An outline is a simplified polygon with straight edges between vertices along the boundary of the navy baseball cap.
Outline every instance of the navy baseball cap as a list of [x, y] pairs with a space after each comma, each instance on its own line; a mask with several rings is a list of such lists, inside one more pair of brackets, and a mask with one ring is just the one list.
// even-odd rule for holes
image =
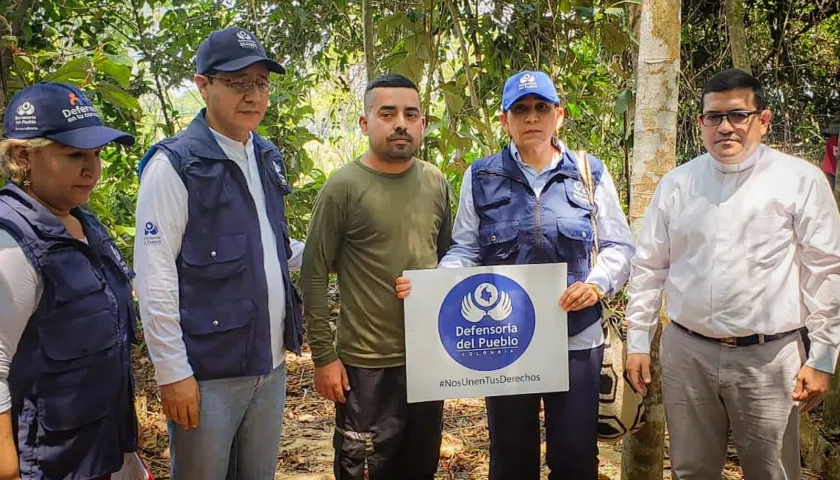
[[522, 71], [508, 78], [505, 83], [503, 92], [502, 103], [502, 111], [507, 111], [519, 100], [527, 95], [536, 95], [552, 103], [556, 104], [560, 103], [554, 84], [546, 73], [539, 71]]
[[225, 29], [213, 32], [200, 45], [196, 54], [196, 68], [198, 74], [206, 74], [212, 71], [227, 72], [233, 72], [241, 70], [255, 63], [264, 63], [269, 71], [281, 74], [285, 73], [284, 67], [277, 62], [268, 58], [264, 49], [254, 35], [243, 29], [235, 27]]
[[68, 146], [81, 149], [91, 149], [98, 148], [112, 141], [129, 146], [134, 144], [135, 138], [128, 133], [104, 126], [102, 120], [89, 100], [82, 91], [70, 85], [52, 82], [41, 82], [21, 90], [11, 99], [6, 112], [4, 122], [5, 137], [14, 139], [47, 138]]

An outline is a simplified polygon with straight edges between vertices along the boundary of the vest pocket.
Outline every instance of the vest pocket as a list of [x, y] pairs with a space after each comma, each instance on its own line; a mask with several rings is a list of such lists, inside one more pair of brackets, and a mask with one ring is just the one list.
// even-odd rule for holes
[[492, 264], [500, 262], [505, 262], [514, 259], [519, 251], [519, 221], [499, 221], [497, 222], [480, 224], [479, 229], [478, 241], [481, 249], [482, 263]]
[[[47, 360], [44, 366], [47, 372], [57, 373], [75, 369], [106, 360], [113, 361], [113, 357], [108, 350], [115, 346], [117, 342], [117, 335], [115, 314], [108, 308], [96, 313], [77, 318], [59, 320], [55, 318], [45, 321], [38, 327], [41, 349]], [[66, 379], [61, 381], [66, 384]]]
[[181, 324], [189, 361], [198, 379], [228, 377], [240, 374], [248, 353], [248, 347], [252, 338], [250, 327], [255, 315], [255, 307], [252, 301], [247, 299], [215, 304], [181, 308]]
[[105, 281], [96, 274], [94, 268], [88, 259], [79, 252], [69, 250], [65, 253], [56, 253], [43, 268], [43, 276], [46, 280], [45, 297], [52, 296], [53, 300], [53, 311], [58, 311], [63, 318], [74, 319], [80, 319], [95, 313], [109, 303], [105, 290]]
[[56, 431], [75, 429], [111, 414], [115, 407], [114, 403], [124, 375], [122, 363], [116, 355], [117, 333], [115, 327], [114, 314], [108, 309], [92, 315], [66, 321], [54, 321], [38, 327], [44, 364], [36, 381], [38, 413], [40, 421], [47, 430]]
[[183, 266], [183, 274], [201, 279], [217, 280], [241, 273], [245, 268], [244, 259], [247, 247], [246, 234], [230, 234], [218, 236], [197, 236], [185, 237], [182, 244], [181, 255]]
[[576, 272], [580, 273], [589, 271], [589, 258], [593, 244], [593, 235], [592, 226], [589, 219], [581, 217], [558, 217], [557, 222], [558, 236], [556, 248], [560, 258], [568, 264], [568, 270], [571, 272]]

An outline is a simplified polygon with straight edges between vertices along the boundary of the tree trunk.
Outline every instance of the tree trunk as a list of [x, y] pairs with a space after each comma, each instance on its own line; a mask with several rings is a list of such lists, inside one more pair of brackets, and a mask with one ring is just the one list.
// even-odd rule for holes
[[364, 51], [367, 77], [369, 81], [377, 76], [377, 71], [375, 50], [375, 44], [372, 5], [372, 0], [362, 0], [362, 13], [363, 33]]
[[[680, 53], [681, 0], [643, 0], [639, 30], [639, 52], [636, 70], [637, 84], [637, 96], [634, 125], [634, 147], [631, 174], [631, 193], [629, 214], [632, 231], [637, 235], [647, 208], [659, 181], [666, 172], [675, 167], [678, 108], [678, 80]], [[664, 408], [661, 401], [661, 377], [658, 354], [659, 344], [659, 330], [652, 345], [653, 380], [647, 397], [646, 424], [640, 431], [624, 440], [622, 456], [622, 479], [627, 480], [650, 480], [663, 478], [665, 426]]]
[[22, 27], [28, 19], [34, 6], [34, 0], [19, 0], [13, 11], [12, 16], [4, 20], [0, 20], [0, 113], [0, 135], [3, 135], [3, 122], [9, 91], [7, 85], [14, 60], [14, 52], [19, 47], [18, 42], [21, 37]]
[[[486, 128], [490, 131], [491, 125], [489, 116], [485, 107], [481, 105], [475, 85], [475, 81], [473, 77], [468, 43], [460, 24], [461, 19], [458, 11], [452, 0], [445, 0], [452, 19], [454, 32], [459, 41], [462, 60], [472, 107], [476, 115], [481, 115]], [[492, 135], [486, 135], [485, 142], [484, 154], [487, 155], [497, 150], [496, 142]]]
[[733, 66], [746, 72], [752, 74], [750, 65], [744, 19], [743, 0], [726, 0], [724, 8], [725, 12], [725, 16], [733, 62]]

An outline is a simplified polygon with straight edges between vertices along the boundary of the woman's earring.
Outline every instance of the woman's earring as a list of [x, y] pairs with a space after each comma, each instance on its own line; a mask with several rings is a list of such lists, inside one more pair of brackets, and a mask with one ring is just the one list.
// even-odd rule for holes
[[31, 182], [29, 179], [29, 170], [27, 169], [23, 183], [23, 187], [26, 188], [30, 188], [31, 186]]

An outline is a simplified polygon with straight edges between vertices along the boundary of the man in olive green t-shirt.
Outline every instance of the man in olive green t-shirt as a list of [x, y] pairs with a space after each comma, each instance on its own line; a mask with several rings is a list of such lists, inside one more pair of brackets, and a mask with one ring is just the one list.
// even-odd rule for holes
[[[369, 138], [369, 151], [353, 162], [338, 169], [325, 184], [316, 201], [306, 241], [300, 279], [308, 339], [315, 365], [315, 390], [336, 403], [335, 456], [334, 472], [337, 480], [363, 480], [367, 466], [370, 480], [411, 479], [433, 480], [437, 467], [441, 437], [443, 402], [407, 403], [406, 391], [404, 306], [395, 296], [394, 283], [404, 270], [434, 268], [451, 244], [451, 215], [448, 183], [439, 169], [414, 157], [426, 126], [416, 85], [400, 75], [384, 75], [373, 80], [367, 87], [360, 127]], [[335, 340], [330, 326], [327, 293], [330, 272], [337, 272], [341, 296], [341, 307]]]

